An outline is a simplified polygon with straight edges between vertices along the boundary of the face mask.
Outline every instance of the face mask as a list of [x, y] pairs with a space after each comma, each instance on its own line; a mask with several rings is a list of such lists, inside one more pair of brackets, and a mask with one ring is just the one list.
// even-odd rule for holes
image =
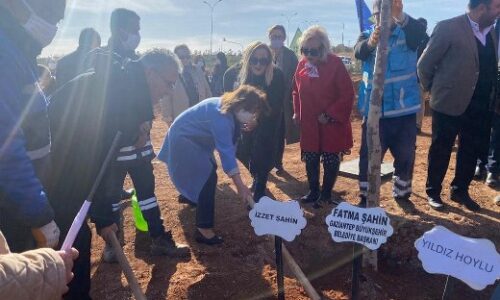
[[256, 114], [254, 113], [249, 112], [243, 109], [242, 109], [237, 112], [236, 113], [236, 119], [237, 119], [239, 123], [247, 125], [254, 125], [257, 121]]
[[136, 33], [137, 34], [128, 34], [128, 36], [126, 40], [122, 42], [123, 46], [128, 50], [136, 50], [139, 44], [140, 44], [141, 38], [140, 34]]
[[23, 26], [29, 35], [34, 39], [43, 47], [48, 46], [53, 40], [56, 34], [58, 29], [57, 25], [51, 24], [40, 17], [35, 13], [31, 7], [27, 4], [25, 0], [22, 0], [24, 4], [29, 11], [30, 12], [30, 16], [27, 22]]
[[284, 40], [278, 39], [273, 39], [272, 38], [270, 47], [273, 49], [279, 49], [284, 46]]

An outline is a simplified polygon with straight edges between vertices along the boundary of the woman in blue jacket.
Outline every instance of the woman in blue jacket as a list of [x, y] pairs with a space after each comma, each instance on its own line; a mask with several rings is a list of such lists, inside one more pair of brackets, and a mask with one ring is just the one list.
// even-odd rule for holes
[[195, 233], [197, 242], [212, 245], [223, 243], [222, 238], [216, 235], [213, 230], [214, 224], [214, 204], [217, 181], [216, 170], [217, 166], [214, 154], [214, 149], [218, 151], [224, 172], [231, 177], [241, 197], [246, 200], [252, 197], [251, 192], [242, 181], [236, 158], [236, 142], [241, 130], [246, 131], [252, 131], [256, 126], [259, 113], [265, 105], [265, 94], [260, 90], [247, 85], [243, 85], [233, 92], [227, 93], [220, 98], [210, 98], [190, 108], [178, 116], [170, 128], [158, 158], [167, 164], [169, 174], [178, 191], [191, 202], [197, 204], [196, 223], [198, 229]]

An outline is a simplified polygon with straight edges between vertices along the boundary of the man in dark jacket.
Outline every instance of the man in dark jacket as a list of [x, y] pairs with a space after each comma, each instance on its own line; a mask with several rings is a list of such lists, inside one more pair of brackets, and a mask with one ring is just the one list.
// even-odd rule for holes
[[435, 28], [427, 47], [418, 63], [418, 74], [422, 87], [431, 93], [432, 125], [432, 143], [429, 151], [428, 174], [426, 188], [429, 204], [433, 209], [442, 209], [444, 205], [441, 199], [442, 183], [447, 171], [453, 146], [458, 135], [459, 141], [455, 177], [451, 184], [450, 200], [463, 205], [471, 211], [477, 211], [481, 208], [470, 196], [468, 192], [469, 186], [473, 178], [477, 159], [488, 143], [490, 134], [490, 109], [493, 101], [497, 75], [498, 53], [497, 55], [498, 40], [493, 30], [494, 21], [500, 16], [500, 0], [469, 0], [469, 13], [457, 17], [439, 22]]
[[101, 38], [98, 32], [92, 28], [86, 28], [81, 31], [79, 38], [79, 46], [75, 51], [63, 57], [57, 62], [56, 73], [56, 83], [57, 87], [60, 87], [78, 75], [84, 72], [85, 70], [84, 62], [87, 55], [90, 51], [101, 46]]
[[[170, 233], [165, 231], [154, 192], [155, 185], [151, 162], [154, 154], [150, 145], [148, 153], [137, 151], [147, 143], [145, 137], [149, 136], [149, 128], [144, 128], [153, 120], [151, 101], [156, 100], [171, 92], [178, 73], [178, 66], [172, 55], [158, 50], [154, 50], [145, 54], [140, 60], [128, 62], [123, 68], [119, 61], [113, 60], [109, 53], [101, 53], [97, 58], [100, 66], [105, 66], [109, 60], [111, 65], [82, 74], [57, 91], [51, 99], [50, 108], [51, 127], [53, 134], [53, 162], [52, 183], [50, 191], [51, 200], [56, 210], [56, 220], [61, 224], [62, 236], [66, 235], [73, 219], [86, 197], [108, 150], [117, 132], [122, 133], [117, 151], [96, 194], [91, 210], [91, 218], [95, 222], [97, 231], [102, 236], [106, 236], [108, 231], [118, 231], [120, 193], [127, 170], [136, 184], [140, 207], [148, 224], [150, 234], [153, 239], [151, 249], [154, 254], [181, 255], [189, 254], [188, 248], [177, 248]], [[85, 222], [74, 245], [80, 251], [80, 257], [75, 263], [75, 277], [70, 287], [68, 299], [87, 299], [90, 288], [90, 259], [91, 231]], [[149, 199], [144, 199], [145, 195], [149, 195]]]
[[118, 8], [113, 11], [111, 15], [110, 24], [111, 36], [105, 49], [114, 52], [124, 59], [128, 59], [135, 60], [139, 58], [136, 52], [136, 50], [139, 45], [141, 40], [140, 29], [140, 17], [136, 12], [123, 8]]
[[[123, 8], [118, 8], [113, 11], [110, 18], [110, 27], [111, 35], [106, 46], [94, 50], [89, 53], [86, 59], [85, 64], [87, 68], [106, 68], [105, 72], [109, 73], [113, 68], [112, 66], [118, 67], [123, 66], [130, 60], [137, 60], [139, 57], [135, 51], [140, 43], [141, 38], [140, 33], [140, 17], [136, 12]], [[104, 262], [116, 262], [116, 258], [110, 245], [106, 245], [103, 255]], [[153, 147], [149, 144], [142, 145], [142, 149], [136, 149], [141, 153], [150, 152]], [[121, 199], [126, 199], [132, 197], [132, 192], [121, 189]], [[137, 187], [137, 183], [142, 185], [143, 181], [134, 180], [134, 188], [142, 190], [142, 187]], [[152, 105], [145, 103], [140, 111], [150, 111], [147, 107]], [[123, 230], [120, 230], [119, 238], [123, 244]], [[148, 172], [148, 177], [151, 178], [152, 170], [150, 175]]]
[[64, 17], [65, 1], [57, 0], [8, 1], [0, 0], [0, 226], [13, 252], [19, 252], [36, 248], [35, 240], [40, 247], [56, 247], [59, 241], [59, 229], [54, 221], [54, 213], [48, 201], [42, 185], [46, 183], [45, 175], [48, 165], [48, 155], [50, 151], [50, 136], [45, 95], [37, 83], [36, 58], [46, 46], [50, 44], [57, 31], [57, 23]]

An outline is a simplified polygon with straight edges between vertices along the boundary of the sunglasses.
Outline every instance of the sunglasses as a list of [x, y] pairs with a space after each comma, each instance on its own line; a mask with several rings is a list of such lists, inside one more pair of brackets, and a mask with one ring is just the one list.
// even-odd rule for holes
[[315, 57], [321, 56], [320, 55], [320, 49], [312, 48], [301, 48], [301, 53], [306, 56]]
[[249, 61], [251, 65], [255, 65], [253, 66], [260, 64], [262, 66], [268, 66], [270, 63], [271, 62], [269, 58], [261, 58], [251, 57]]

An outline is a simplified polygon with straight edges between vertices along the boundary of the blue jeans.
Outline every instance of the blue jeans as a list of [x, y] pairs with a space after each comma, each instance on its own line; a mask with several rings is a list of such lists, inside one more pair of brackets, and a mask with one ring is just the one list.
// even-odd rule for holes
[[[380, 119], [380, 137], [383, 157], [389, 149], [394, 158], [394, 166], [395, 170], [393, 184], [393, 197], [406, 197], [412, 192], [411, 185], [415, 155], [415, 149], [417, 132], [416, 123], [416, 114], [392, 118]], [[368, 148], [366, 136], [367, 132], [367, 121], [365, 118], [362, 125], [362, 140], [360, 152], [359, 171], [359, 183], [361, 195], [366, 196], [368, 187], [367, 177], [368, 175]]]

